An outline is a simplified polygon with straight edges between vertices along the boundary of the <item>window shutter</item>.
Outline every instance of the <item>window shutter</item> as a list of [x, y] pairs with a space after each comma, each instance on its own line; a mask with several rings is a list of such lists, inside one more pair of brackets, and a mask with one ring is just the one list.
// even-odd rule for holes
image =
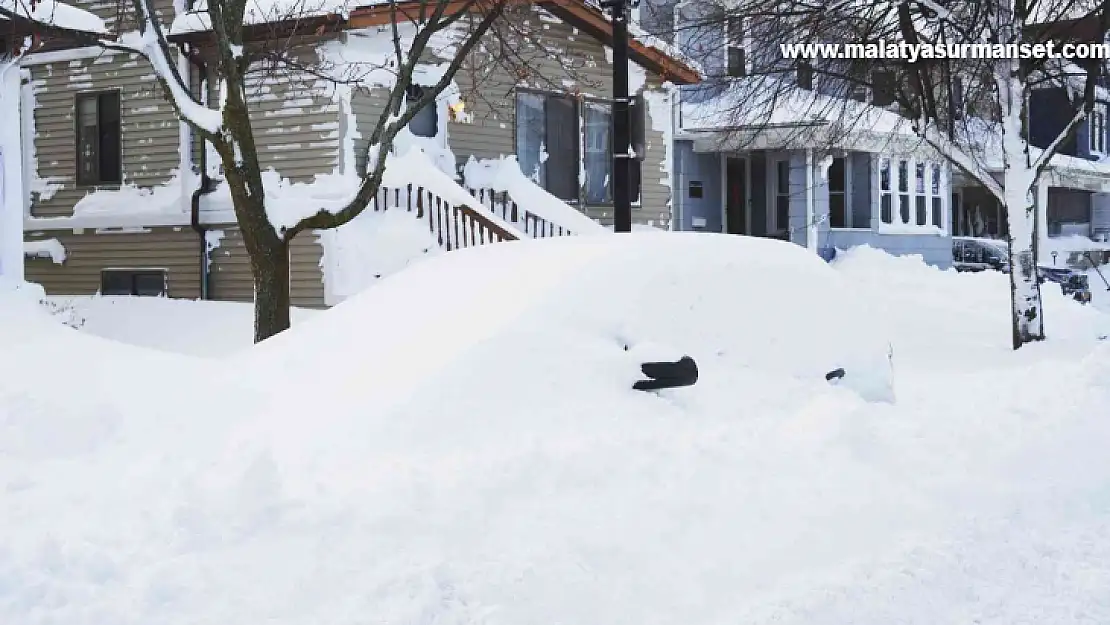
[[547, 160], [545, 164], [547, 189], [551, 193], [562, 200], [577, 201], [579, 197], [579, 121], [575, 100], [565, 96], [549, 96], [546, 101], [546, 118]]
[[797, 69], [797, 83], [800, 88], [808, 90], [812, 90], [813, 86], [814, 70], [812, 65], [806, 60], [801, 60]]
[[746, 76], [746, 51], [741, 47], [737, 47], [733, 46], [728, 48], [728, 60], [727, 75], [730, 77], [742, 77]]
[[631, 119], [630, 130], [632, 147], [636, 154], [636, 160], [641, 161], [645, 159], [646, 155], [646, 102], [642, 95], [635, 97], [630, 106], [629, 111]]
[[118, 92], [101, 93], [97, 98], [98, 136], [98, 165], [99, 171], [98, 182], [109, 183], [118, 183], [122, 182], [121, 159], [120, 99]]
[[894, 103], [896, 92], [896, 83], [894, 73], [887, 71], [877, 71], [872, 73], [872, 105], [877, 106], [884, 107]]

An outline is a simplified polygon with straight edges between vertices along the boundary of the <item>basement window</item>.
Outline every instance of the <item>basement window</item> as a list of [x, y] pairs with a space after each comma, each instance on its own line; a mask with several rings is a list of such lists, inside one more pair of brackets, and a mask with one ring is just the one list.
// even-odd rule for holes
[[101, 274], [100, 295], [146, 296], [159, 297], [166, 295], [167, 287], [167, 274], [165, 270], [144, 269], [140, 270], [103, 270]]

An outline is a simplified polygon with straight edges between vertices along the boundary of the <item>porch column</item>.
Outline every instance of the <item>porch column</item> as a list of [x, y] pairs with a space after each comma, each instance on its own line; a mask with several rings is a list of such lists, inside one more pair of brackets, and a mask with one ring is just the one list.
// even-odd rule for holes
[[24, 276], [23, 230], [24, 204], [22, 184], [22, 154], [20, 136], [21, 127], [20, 118], [21, 81], [18, 60], [12, 60], [0, 66], [0, 119], [7, 120], [0, 125], [0, 275], [12, 280], [22, 281]]
[[814, 171], [813, 150], [807, 148], [805, 159], [805, 183], [806, 187], [805, 194], [805, 207], [806, 230], [807, 234], [806, 239], [806, 245], [807, 249], [815, 253], [818, 251], [818, 228], [815, 217], [814, 182]]

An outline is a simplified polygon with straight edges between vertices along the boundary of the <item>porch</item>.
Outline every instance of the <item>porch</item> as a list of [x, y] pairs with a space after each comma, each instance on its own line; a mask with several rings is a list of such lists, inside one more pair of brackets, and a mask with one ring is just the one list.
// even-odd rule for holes
[[676, 142], [675, 200], [676, 221], [680, 230], [715, 232], [788, 240], [830, 260], [837, 251], [866, 244], [897, 255], [918, 254], [931, 264], [946, 267], [951, 264], [951, 243], [949, 222], [950, 178], [948, 167], [942, 163], [910, 155], [898, 156], [856, 151], [803, 149], [779, 150], [699, 151], [695, 142]]

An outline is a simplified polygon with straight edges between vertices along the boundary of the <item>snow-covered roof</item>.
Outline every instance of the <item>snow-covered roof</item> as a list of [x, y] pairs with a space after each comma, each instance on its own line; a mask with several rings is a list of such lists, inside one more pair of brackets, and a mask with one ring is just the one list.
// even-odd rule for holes
[[[345, 29], [354, 29], [388, 24], [392, 16], [386, 2], [379, 0], [252, 0], [247, 7], [243, 22], [249, 26], [286, 23], [306, 27], [305, 20], [339, 19]], [[700, 67], [675, 47], [663, 40], [652, 36], [634, 24], [629, 24], [630, 43], [629, 56], [632, 61], [663, 76], [667, 80], [681, 84], [695, 83], [701, 80], [703, 73]], [[540, 0], [535, 3], [536, 8], [549, 11], [560, 19], [574, 23], [584, 31], [604, 42], [612, 35], [611, 24], [606, 14], [594, 0]], [[178, 14], [167, 32], [172, 38], [182, 38], [191, 34], [207, 32], [212, 28], [207, 9], [207, 0], [198, 0], [192, 10]], [[417, 0], [408, 0], [415, 5]]]
[[10, 15], [34, 22], [68, 30], [78, 31], [99, 34], [108, 32], [103, 20], [94, 14], [74, 6], [53, 0], [40, 0], [33, 2], [22, 0], [0, 0], [0, 11], [4, 12], [0, 19], [5, 20], [10, 20]]

